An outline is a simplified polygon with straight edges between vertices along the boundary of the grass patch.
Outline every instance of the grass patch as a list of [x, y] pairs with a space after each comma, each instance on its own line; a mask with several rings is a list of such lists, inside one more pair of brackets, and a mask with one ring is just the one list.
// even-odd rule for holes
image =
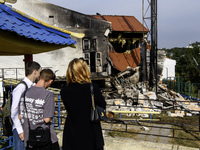
[[161, 114], [160, 116], [156, 116], [153, 118], [160, 118], [160, 122], [170, 124], [182, 124], [195, 125], [199, 125], [199, 115], [188, 116], [182, 117], [170, 117], [166, 114]]
[[138, 134], [124, 132], [112, 131], [108, 133], [111, 137], [120, 137], [129, 138], [133, 138]]
[[[170, 117], [165, 113], [163, 113], [158, 116], [154, 116], [154, 118], [160, 118], [160, 121], [161, 123], [170, 124], [172, 125], [172, 128], [176, 129], [181, 129], [179, 130], [174, 130], [174, 137], [176, 138], [170, 138], [169, 143], [176, 145], [179, 145], [189, 147], [200, 148], [200, 141], [199, 122], [199, 115], [188, 116], [180, 117]], [[173, 135], [173, 129], [171, 131], [171, 135]], [[184, 139], [178, 139], [180, 138], [186, 138]], [[192, 131], [187, 131], [190, 130]], [[186, 140], [187, 139], [189, 140]]]
[[[112, 137], [119, 137], [128, 138], [132, 138], [134, 139], [137, 135], [137, 134], [140, 130], [141, 129], [137, 130], [132, 128], [128, 128], [127, 131], [128, 132], [124, 132], [126, 131], [126, 127], [125, 125], [113, 124], [111, 129], [112, 130], [108, 132], [108, 135]], [[107, 127], [107, 129], [109, 128], [111, 127]]]
[[[174, 135], [175, 137], [179, 137], [178, 138], [174, 138], [170, 139], [170, 143], [172, 144], [185, 146], [189, 147], [200, 148], [200, 142], [199, 142], [200, 140], [196, 139], [199, 138], [200, 138], [200, 132], [195, 132], [197, 133], [189, 131], [188, 132], [181, 130], [177, 130]], [[186, 139], [177, 139], [179, 138], [186, 138]], [[185, 140], [187, 139], [191, 139], [189, 140]]]

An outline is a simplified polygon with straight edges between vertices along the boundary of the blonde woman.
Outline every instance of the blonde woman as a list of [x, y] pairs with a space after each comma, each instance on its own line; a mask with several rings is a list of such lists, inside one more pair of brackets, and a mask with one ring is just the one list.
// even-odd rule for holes
[[[61, 97], [67, 111], [67, 116], [64, 128], [63, 137], [63, 150], [103, 150], [104, 142], [100, 122], [96, 122], [94, 123], [90, 121], [90, 113], [92, 104], [90, 88], [91, 79], [90, 78], [90, 73], [86, 63], [83, 59], [79, 59], [75, 58], [69, 63], [66, 75], [67, 81], [67, 87], [64, 87], [61, 91]], [[106, 107], [106, 103], [97, 85], [93, 83], [95, 99], [95, 104], [104, 108]]]

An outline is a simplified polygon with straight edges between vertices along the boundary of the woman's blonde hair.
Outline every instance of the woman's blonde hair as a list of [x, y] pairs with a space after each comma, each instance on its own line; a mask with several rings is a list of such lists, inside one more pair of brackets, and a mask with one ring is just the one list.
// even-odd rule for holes
[[72, 83], [73, 83], [77, 82], [81, 84], [86, 83], [91, 83], [90, 74], [90, 72], [88, 68], [87, 63], [82, 59], [78, 59], [76, 58], [74, 59], [69, 63], [68, 68], [66, 73], [67, 83], [67, 84]]

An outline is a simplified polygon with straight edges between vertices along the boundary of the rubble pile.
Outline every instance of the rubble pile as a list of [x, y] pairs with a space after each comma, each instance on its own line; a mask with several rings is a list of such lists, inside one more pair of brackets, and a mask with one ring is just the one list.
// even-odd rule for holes
[[[167, 88], [167, 85], [165, 85], [161, 83], [158, 84], [157, 91], [157, 96], [156, 93], [152, 91], [148, 91], [148, 84], [143, 82], [139, 82], [139, 67], [134, 68], [134, 69], [129, 67], [125, 71], [121, 72], [116, 76], [111, 79], [111, 81], [114, 86], [116, 90], [107, 92], [104, 93], [106, 99], [107, 105], [106, 111], [115, 111], [113, 110], [121, 111], [133, 111], [160, 112], [160, 113], [163, 111], [167, 112], [168, 116], [172, 117], [176, 117], [191, 116], [194, 114], [199, 114], [200, 110], [199, 102], [195, 102], [188, 99], [186, 99], [179, 94]], [[141, 117], [149, 117], [148, 113], [146, 114], [141, 114]], [[129, 115], [127, 116], [136, 115], [132, 113], [131, 113], [126, 115]]]

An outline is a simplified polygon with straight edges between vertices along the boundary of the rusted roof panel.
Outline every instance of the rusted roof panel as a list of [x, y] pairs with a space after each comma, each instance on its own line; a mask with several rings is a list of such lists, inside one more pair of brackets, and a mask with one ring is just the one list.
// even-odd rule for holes
[[[118, 16], [102, 15], [94, 15], [93, 17], [104, 20], [108, 21], [112, 23], [112, 29], [115, 31], [119, 31], [136, 32], [143, 32], [143, 25], [133, 16]], [[144, 32], [149, 32], [148, 29], [144, 27]]]
[[135, 48], [137, 49], [131, 50], [129, 54], [125, 53], [118, 53], [114, 51], [115, 50], [109, 52], [109, 55], [112, 62], [114, 66], [117, 70], [122, 71], [126, 70], [129, 65], [132, 68], [134, 68], [138, 66], [141, 61], [140, 52], [140, 48]]

